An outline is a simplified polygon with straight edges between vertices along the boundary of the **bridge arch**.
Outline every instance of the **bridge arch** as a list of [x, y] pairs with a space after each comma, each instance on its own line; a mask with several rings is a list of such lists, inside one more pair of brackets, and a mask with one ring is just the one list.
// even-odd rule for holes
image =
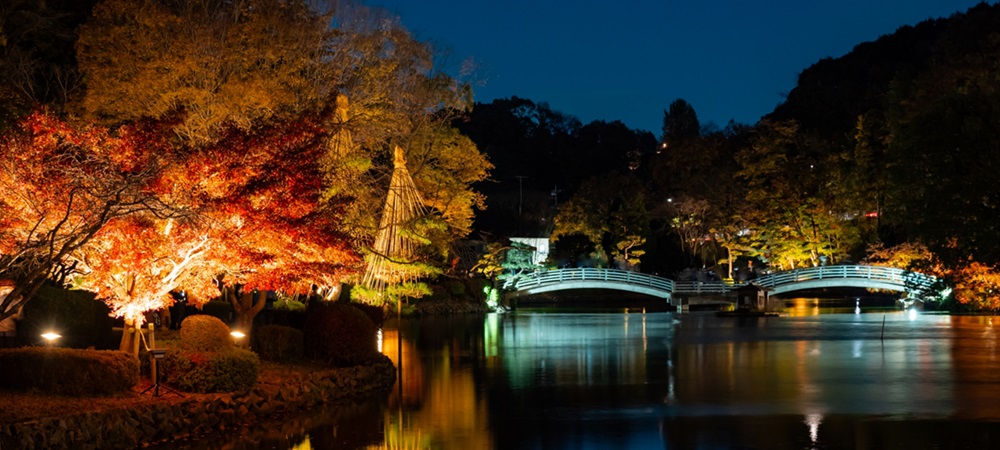
[[[719, 281], [709, 282], [679, 282], [653, 275], [615, 269], [576, 268], [541, 271], [524, 276], [504, 287], [513, 290], [508, 294], [509, 298], [559, 291], [581, 289], [609, 289], [648, 295], [669, 300], [675, 295], [692, 296], [726, 294], [743, 285]], [[855, 265], [840, 265], [836, 266], [824, 266], [771, 273], [755, 279], [753, 283], [770, 289], [773, 296], [808, 289], [845, 287], [888, 290], [907, 293], [911, 297], [927, 292], [937, 281], [935, 277], [890, 267]]]
[[542, 271], [519, 278], [513, 285], [504, 286], [515, 289], [507, 296], [511, 298], [565, 290], [588, 289], [607, 289], [642, 294], [669, 300], [674, 288], [674, 284], [672, 280], [653, 275], [615, 269], [581, 268]]
[[890, 267], [859, 265], [839, 265], [835, 266], [822, 266], [768, 274], [756, 279], [753, 283], [772, 289], [772, 295], [779, 295], [802, 290], [824, 288], [846, 287], [887, 290], [906, 293], [911, 296], [921, 294], [930, 289], [937, 280], [935, 277]]

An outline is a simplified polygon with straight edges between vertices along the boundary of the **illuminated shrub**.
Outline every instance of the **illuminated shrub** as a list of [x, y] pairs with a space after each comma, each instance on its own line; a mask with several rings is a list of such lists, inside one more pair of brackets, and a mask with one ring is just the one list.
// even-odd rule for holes
[[194, 315], [185, 318], [181, 325], [180, 335], [182, 348], [186, 350], [199, 351], [215, 351], [234, 346], [229, 327], [216, 317], [205, 315]]
[[274, 309], [277, 311], [283, 310], [292, 311], [299, 311], [304, 312], [306, 309], [306, 304], [300, 301], [284, 299], [280, 299], [274, 303]]
[[262, 359], [270, 361], [290, 361], [300, 359], [304, 356], [304, 336], [301, 330], [287, 326], [275, 325], [265, 325], [256, 329], [253, 334], [253, 348]]
[[322, 302], [310, 307], [304, 327], [305, 346], [306, 356], [313, 360], [341, 367], [359, 364], [373, 359], [378, 355], [377, 346], [377, 328], [371, 319], [364, 312], [353, 306], [342, 302], [331, 303]]
[[188, 316], [181, 324], [180, 348], [168, 348], [166, 355], [159, 364], [159, 372], [162, 381], [182, 390], [192, 392], [233, 392], [250, 390], [256, 383], [260, 368], [260, 361], [256, 354], [248, 350], [236, 347], [229, 333], [229, 328], [217, 317], [206, 315]]
[[0, 388], [18, 391], [36, 390], [47, 394], [68, 395], [104, 395], [127, 391], [136, 385], [139, 379], [139, 364], [136, 358], [125, 352], [106, 350], [87, 350], [56, 348], [27, 347], [0, 351]]
[[168, 349], [165, 356], [159, 363], [159, 372], [161, 381], [184, 391], [205, 393], [244, 392], [256, 385], [260, 369], [259, 357], [251, 351], [234, 347], [230, 347], [217, 351], [199, 351], [180, 349]]

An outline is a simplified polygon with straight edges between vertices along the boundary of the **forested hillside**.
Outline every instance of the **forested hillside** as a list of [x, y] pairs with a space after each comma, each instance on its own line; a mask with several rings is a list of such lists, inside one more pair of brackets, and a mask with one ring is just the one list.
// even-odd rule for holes
[[[549, 226], [558, 257], [552, 264], [626, 266], [641, 262], [643, 272], [675, 273], [684, 267], [713, 268], [728, 276], [739, 276], [738, 267], [767, 265], [773, 270], [863, 260], [923, 270], [949, 278], [960, 307], [997, 308], [1000, 304], [994, 293], [1000, 277], [994, 269], [1000, 261], [1000, 191], [996, 181], [1000, 160], [1000, 6], [981, 4], [965, 12], [901, 28], [872, 42], [861, 43], [845, 56], [824, 59], [805, 69], [783, 103], [753, 126], [730, 123], [724, 128], [701, 124], [692, 105], [677, 99], [665, 111], [661, 139], [650, 147], [643, 140], [587, 138], [577, 123], [561, 118], [552, 122], [543, 115], [521, 115], [535, 127], [509, 127], [482, 134], [485, 111], [526, 111], [501, 104], [477, 105], [468, 124], [460, 126], [497, 165], [492, 178], [500, 185], [489, 195], [487, 215], [510, 211], [520, 184], [532, 187], [532, 203], [559, 185], [558, 212]], [[526, 210], [528, 190], [522, 188], [519, 205]], [[597, 141], [606, 147], [587, 147]]]

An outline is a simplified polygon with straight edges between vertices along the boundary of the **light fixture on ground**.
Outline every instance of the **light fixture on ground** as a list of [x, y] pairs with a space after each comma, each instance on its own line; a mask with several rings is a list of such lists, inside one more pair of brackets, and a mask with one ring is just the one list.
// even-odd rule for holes
[[229, 333], [233, 338], [234, 342], [237, 347], [244, 348], [248, 347], [249, 345], [246, 338], [247, 334], [240, 330], [233, 330]]
[[47, 346], [53, 346], [58, 339], [62, 337], [62, 336], [52, 331], [45, 332], [41, 336], [46, 342]]

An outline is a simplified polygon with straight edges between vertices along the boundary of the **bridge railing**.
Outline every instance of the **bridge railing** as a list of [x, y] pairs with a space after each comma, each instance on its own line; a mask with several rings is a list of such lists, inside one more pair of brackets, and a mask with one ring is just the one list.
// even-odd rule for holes
[[539, 286], [562, 283], [569, 281], [581, 281], [588, 280], [608, 282], [617, 282], [634, 285], [648, 286], [671, 293], [674, 288], [674, 282], [671, 280], [643, 273], [614, 269], [582, 268], [540, 271], [517, 278], [514, 288], [520, 290]]
[[797, 282], [827, 279], [845, 279], [849, 278], [858, 279], [866, 279], [886, 282], [903, 286], [913, 289], [927, 289], [937, 280], [933, 277], [896, 268], [875, 266], [849, 265], [837, 265], [833, 266], [822, 266], [768, 274], [753, 280], [755, 284], [766, 287], [774, 287]]
[[680, 294], [700, 295], [705, 294], [726, 294], [744, 285], [743, 283], [738, 284], [730, 282], [716, 280], [714, 281], [676, 281], [674, 285], [675, 287], [673, 293]]
[[[615, 269], [576, 268], [544, 271], [540, 271], [517, 278], [516, 282], [508, 281], [505, 287], [520, 290], [572, 281], [582, 281], [587, 280], [624, 283], [651, 287], [674, 294], [700, 295], [707, 294], [726, 294], [746, 284], [720, 281], [676, 281], [652, 275]], [[889, 267], [854, 265], [838, 265], [834, 266], [824, 266], [773, 273], [751, 280], [757, 285], [770, 288], [807, 281], [829, 279], [865, 279], [884, 282], [902, 287], [908, 290], [924, 290], [930, 288], [937, 279], [931, 276]]]

